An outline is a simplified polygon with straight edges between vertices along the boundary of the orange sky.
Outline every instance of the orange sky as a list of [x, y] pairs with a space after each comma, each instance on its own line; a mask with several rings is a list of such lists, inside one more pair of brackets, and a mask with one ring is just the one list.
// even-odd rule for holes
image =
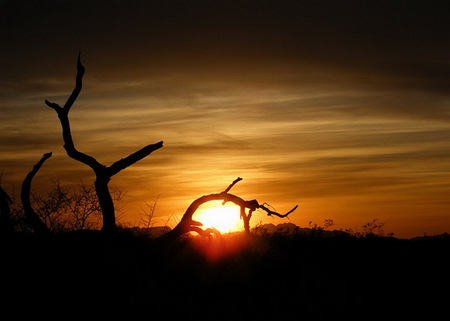
[[[0, 52], [0, 129], [2, 186], [9, 191], [19, 189], [22, 179], [44, 152], [52, 151], [54, 156], [42, 167], [32, 187], [44, 193], [50, 179], [60, 179], [65, 184], [76, 184], [81, 178], [89, 184], [93, 177], [90, 169], [67, 157], [62, 147], [61, 128], [55, 113], [44, 104], [44, 99], [63, 103], [73, 89], [77, 52], [81, 50], [86, 72], [83, 91], [70, 113], [74, 141], [78, 149], [108, 165], [147, 144], [164, 140], [164, 147], [114, 177], [112, 183], [127, 193], [122, 222], [136, 224], [142, 206], [158, 197], [155, 224], [180, 216], [193, 200], [202, 195], [222, 191], [238, 176], [244, 179], [231, 191], [244, 198], [267, 202], [282, 213], [299, 204], [289, 221], [305, 227], [311, 221], [320, 224], [326, 219], [333, 219], [336, 228], [358, 228], [375, 218], [386, 223], [385, 230], [399, 237], [450, 232], [450, 163], [449, 92], [450, 58], [448, 6], [445, 2], [421, 2], [405, 5], [390, 1], [368, 6], [350, 0], [345, 8], [332, 1], [228, 2], [213, 4], [203, 1], [142, 4], [134, 1], [81, 1], [77, 6], [65, 2], [22, 4], [18, 1], [2, 1], [1, 6], [0, 38], [2, 45]], [[281, 223], [288, 220], [267, 218], [262, 212], [255, 214], [252, 223]]]

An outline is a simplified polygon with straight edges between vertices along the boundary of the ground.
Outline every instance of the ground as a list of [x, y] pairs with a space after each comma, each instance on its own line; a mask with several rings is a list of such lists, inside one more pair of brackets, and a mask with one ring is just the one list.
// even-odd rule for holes
[[92, 231], [62, 234], [44, 238], [28, 234], [19, 234], [2, 239], [3, 284], [2, 289], [2, 312], [36, 316], [82, 315], [134, 314], [145, 315], [148, 319], [175, 317], [207, 319], [252, 319], [326, 320], [339, 318], [343, 320], [400, 319], [423, 316], [428, 318], [443, 311], [448, 302], [449, 272], [450, 263], [448, 259], [450, 241], [446, 239], [423, 239], [407, 240], [377, 237], [364, 239], [345, 236], [295, 235], [279, 234], [246, 236], [242, 234], [231, 234], [221, 239], [188, 237], [172, 242], [163, 242], [123, 231], [113, 237]]

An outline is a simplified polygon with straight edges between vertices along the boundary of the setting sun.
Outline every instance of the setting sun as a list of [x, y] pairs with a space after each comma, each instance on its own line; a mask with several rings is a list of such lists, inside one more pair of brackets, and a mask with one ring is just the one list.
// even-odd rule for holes
[[240, 208], [235, 205], [228, 204], [222, 205], [222, 201], [213, 201], [208, 203], [201, 206], [198, 210], [194, 216], [194, 220], [198, 221], [202, 223], [204, 228], [214, 228], [218, 230], [222, 233], [226, 233], [234, 231], [241, 230], [243, 226], [240, 217]]

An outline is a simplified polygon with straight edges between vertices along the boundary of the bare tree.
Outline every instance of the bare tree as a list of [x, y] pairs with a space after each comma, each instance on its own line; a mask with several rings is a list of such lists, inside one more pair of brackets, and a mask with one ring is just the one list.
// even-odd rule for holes
[[[237, 183], [243, 179], [239, 177], [230, 184], [223, 192], [219, 193], [205, 195], [193, 201], [184, 214], [181, 220], [176, 227], [165, 235], [163, 237], [168, 239], [172, 238], [176, 238], [191, 231], [201, 234], [213, 233], [217, 235], [218, 231], [214, 229], [203, 230], [200, 226], [202, 226], [202, 223], [193, 220], [192, 218], [198, 207], [207, 202], [221, 200], [223, 201], [223, 205], [227, 202], [231, 202], [240, 207], [240, 214], [244, 224], [244, 229], [247, 234], [250, 234], [250, 220], [254, 211], [257, 209], [261, 209], [266, 212], [268, 216], [274, 215], [283, 218], [287, 216], [297, 209], [297, 205], [285, 214], [280, 214], [268, 208], [266, 203], [261, 204], [256, 200], [247, 201], [238, 196], [229, 193], [232, 187]], [[248, 214], [246, 211], [248, 208]]]
[[46, 105], [55, 110], [59, 118], [62, 128], [62, 134], [64, 143], [64, 147], [68, 156], [90, 167], [95, 174], [96, 178], [94, 184], [99, 203], [102, 210], [103, 220], [102, 230], [108, 232], [113, 232], [117, 229], [114, 204], [109, 189], [108, 185], [112, 177], [124, 169], [130, 166], [149, 155], [149, 154], [163, 146], [163, 141], [154, 144], [150, 144], [144, 147], [132, 154], [115, 162], [110, 167], [100, 163], [93, 157], [81, 152], [76, 149], [73, 140], [68, 116], [71, 108], [81, 91], [82, 87], [82, 81], [85, 71], [85, 69], [81, 62], [79, 53], [77, 61], [77, 71], [75, 88], [67, 100], [63, 107], [55, 103], [45, 100]]
[[55, 232], [60, 232], [65, 231], [69, 218], [66, 214], [66, 209], [71, 201], [68, 192], [68, 188], [62, 186], [59, 180], [55, 180], [53, 183], [53, 188], [48, 191], [45, 196], [41, 193], [31, 193], [31, 199], [36, 213], [49, 229]]
[[[102, 210], [96, 197], [95, 186], [91, 185], [87, 185], [82, 181], [73, 192], [69, 196], [69, 202], [65, 210], [68, 217], [68, 227], [70, 230], [95, 229], [101, 224]], [[121, 211], [120, 203], [125, 195], [123, 191], [115, 187], [111, 191], [111, 196], [114, 204], [116, 215], [116, 221]]]
[[153, 204], [149, 204], [148, 202], [145, 202], [146, 208], [141, 207], [142, 212], [144, 212], [139, 215], [138, 221], [140, 226], [141, 226], [145, 229], [149, 229], [152, 227], [153, 223], [153, 218], [155, 214], [157, 203], [159, 196], [159, 195], [154, 199]]
[[21, 199], [26, 219], [29, 225], [36, 233], [47, 234], [51, 232], [44, 222], [42, 222], [37, 213], [33, 209], [31, 203], [30, 197], [31, 189], [31, 183], [34, 177], [41, 167], [46, 160], [52, 156], [51, 152], [44, 154], [40, 160], [36, 163], [31, 171], [27, 175], [24, 180], [22, 184], [21, 193]]
[[[47, 193], [31, 193], [31, 197], [34, 209], [39, 217], [52, 231], [57, 232], [70, 231], [88, 229], [97, 229], [101, 227], [102, 215], [101, 209], [99, 205], [94, 186], [85, 184], [82, 180], [78, 185], [71, 187], [63, 186], [59, 180], [52, 180], [53, 186]], [[113, 201], [115, 205], [116, 211], [120, 213], [120, 203], [125, 193], [115, 187], [111, 191]]]

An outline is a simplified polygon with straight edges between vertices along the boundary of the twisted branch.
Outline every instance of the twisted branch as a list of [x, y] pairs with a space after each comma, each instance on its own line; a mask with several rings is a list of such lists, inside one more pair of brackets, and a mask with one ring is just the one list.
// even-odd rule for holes
[[[199, 206], [210, 201], [223, 200], [222, 205], [230, 201], [240, 207], [241, 217], [244, 222], [244, 229], [248, 235], [250, 232], [249, 222], [255, 209], [261, 209], [267, 212], [269, 216], [274, 215], [283, 218], [287, 216], [297, 209], [298, 205], [285, 214], [281, 214], [271, 210], [264, 205], [259, 204], [257, 200], [253, 200], [247, 201], [236, 195], [227, 192], [238, 182], [243, 179], [239, 177], [229, 185], [224, 192], [205, 195], [193, 201], [184, 214], [181, 220], [176, 227], [165, 235], [164, 238], [175, 238], [189, 232], [194, 231], [202, 235], [206, 232], [199, 227], [203, 223], [193, 220], [192, 218]], [[248, 209], [248, 214], [246, 214], [246, 209]]]

